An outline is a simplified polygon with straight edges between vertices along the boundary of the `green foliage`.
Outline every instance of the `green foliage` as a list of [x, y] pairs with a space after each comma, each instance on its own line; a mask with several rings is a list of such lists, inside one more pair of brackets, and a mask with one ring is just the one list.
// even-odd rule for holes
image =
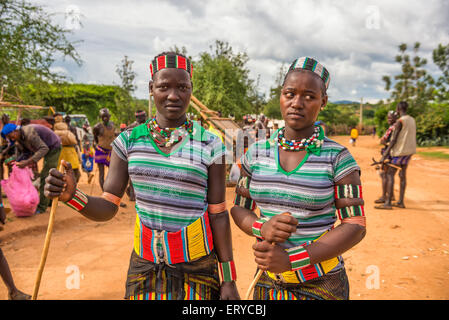
[[91, 123], [95, 124], [98, 120], [98, 113], [100, 109], [105, 107], [109, 109], [111, 113], [111, 120], [118, 124], [123, 122], [128, 124], [135, 121], [134, 112], [139, 109], [147, 109], [148, 104], [147, 100], [134, 100], [122, 87], [112, 85], [75, 84], [65, 83], [59, 84], [49, 84], [37, 88], [32, 85], [29, 85], [21, 91], [28, 97], [28, 101], [40, 102], [40, 104], [53, 107], [58, 111], [73, 114], [81, 113], [86, 115]]
[[287, 67], [283, 64], [282, 64], [275, 79], [274, 87], [270, 88], [270, 96], [263, 109], [263, 113], [269, 118], [276, 119], [282, 119], [282, 115], [280, 111], [280, 99], [282, 88], [283, 80], [287, 71]]
[[447, 153], [440, 151], [429, 151], [431, 152], [426, 151], [424, 152], [418, 152], [418, 155], [430, 158], [446, 160], [449, 160], [449, 153]]
[[357, 126], [359, 119], [356, 111], [358, 106], [352, 105], [341, 105], [330, 103], [328, 103], [324, 109], [320, 112], [317, 120], [322, 120], [328, 127], [328, 135], [345, 134], [349, 134], [351, 128]]
[[132, 70], [132, 66], [134, 62], [134, 61], [127, 59], [129, 58], [125, 55], [121, 62], [121, 64], [116, 66], [116, 72], [119, 76], [122, 82], [122, 88], [130, 94], [136, 90], [137, 88], [134, 83], [135, 78], [137, 74]]
[[34, 5], [26, 1], [10, 0], [1, 0], [0, 6], [0, 85], [8, 85], [6, 99], [24, 102], [19, 93], [18, 87], [36, 83], [41, 86], [42, 81], [58, 82], [64, 78], [60, 75], [51, 71], [51, 67], [56, 58], [61, 56], [72, 59], [80, 66], [81, 60], [75, 48], [76, 42], [69, 41], [67, 37], [72, 32], [52, 23], [52, 16], [44, 11], [40, 6]]
[[254, 87], [254, 81], [249, 78], [249, 71], [246, 66], [248, 61], [248, 57], [246, 53], [234, 53], [232, 48], [227, 42], [215, 41], [215, 48], [210, 47], [212, 53], [206, 52], [201, 53], [199, 61], [194, 62], [193, 83], [193, 94], [208, 107], [214, 110], [221, 112], [223, 116], [233, 115], [239, 120], [245, 113], [254, 113], [253, 102], [258, 99], [254, 94], [256, 91]]
[[375, 120], [381, 130], [387, 127], [386, 112], [389, 110], [395, 110], [396, 106], [399, 101], [404, 100], [409, 103], [409, 109], [407, 113], [415, 118], [417, 126], [417, 141], [419, 145], [449, 145], [449, 107], [448, 103], [449, 95], [448, 89], [449, 81], [449, 45], [445, 46], [441, 44], [433, 51], [433, 61], [439, 68], [442, 74], [436, 81], [423, 69], [427, 62], [426, 59], [421, 59], [417, 54], [420, 45], [418, 41], [413, 48], [414, 54], [412, 59], [407, 52], [407, 45], [402, 43], [399, 47], [399, 55], [396, 56], [396, 61], [401, 64], [401, 73], [394, 76], [395, 82], [393, 88], [391, 79], [388, 75], [383, 77], [388, 92], [391, 88], [390, 97], [391, 103], [389, 107], [383, 107], [377, 110], [375, 116]]

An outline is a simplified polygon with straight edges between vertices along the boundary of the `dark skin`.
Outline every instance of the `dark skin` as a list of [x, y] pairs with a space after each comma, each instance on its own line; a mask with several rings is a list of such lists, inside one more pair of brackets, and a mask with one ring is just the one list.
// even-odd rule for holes
[[[161, 127], [179, 127], [186, 121], [186, 111], [190, 102], [190, 98], [192, 91], [192, 84], [188, 73], [179, 69], [162, 69], [156, 73], [150, 86], [154, 99], [157, 111], [156, 120]], [[228, 210], [222, 212], [209, 215], [210, 223], [213, 235], [214, 247], [219, 261], [228, 261], [233, 260], [231, 231]], [[50, 198], [58, 197], [62, 201], [67, 201], [72, 198], [75, 192], [75, 186], [74, 177], [69, 164], [62, 162], [66, 169], [65, 175], [55, 169], [51, 170], [45, 186], [45, 195]], [[104, 191], [122, 197], [128, 184], [128, 163], [120, 158], [112, 150], [110, 169], [104, 185]], [[217, 163], [210, 166], [208, 170], [208, 191], [207, 198], [209, 203], [216, 204], [225, 201], [226, 190], [225, 185], [226, 174], [224, 156], [220, 165]], [[80, 212], [86, 217], [95, 221], [106, 221], [114, 217], [118, 209], [116, 205], [99, 197], [88, 197], [88, 205]], [[220, 295], [222, 300], [240, 299], [235, 282], [221, 282]], [[169, 153], [174, 146], [168, 147], [159, 147], [162, 152]]]
[[[397, 169], [393, 167], [388, 166], [386, 174], [386, 184], [387, 196], [385, 199], [385, 203], [379, 208], [391, 209], [392, 205], [392, 195], [394, 191], [394, 177], [396, 173]], [[406, 172], [408, 164], [403, 165], [396, 165], [402, 168], [399, 172], [400, 183], [399, 200], [395, 206], [404, 207], [404, 198], [406, 186]], [[379, 162], [384, 162], [386, 158], [390, 155], [391, 150], [397, 142], [402, 125], [401, 121], [396, 121], [392, 139], [383, 156]], [[406, 109], [402, 108], [398, 105], [396, 111], [400, 117], [407, 114]]]
[[[382, 188], [382, 196], [376, 201], [379, 202], [384, 202], [387, 198], [387, 191], [388, 181], [387, 176], [388, 168], [390, 168], [386, 165], [383, 165], [381, 170]], [[388, 123], [390, 126], [396, 123], [397, 118], [393, 113], [389, 113], [387, 119]], [[388, 142], [383, 139], [381, 139], [380, 143], [386, 146], [388, 145]], [[394, 184], [394, 175], [393, 177], [393, 186]]]
[[[100, 112], [100, 117], [105, 127], [111, 128], [114, 125], [109, 121], [111, 116], [110, 116], [109, 112]], [[95, 125], [93, 129], [94, 140], [98, 145], [98, 137], [102, 135], [104, 130], [104, 128], [100, 123], [96, 125]], [[97, 163], [99, 171], [99, 182], [100, 186], [104, 191], [104, 179], [105, 165], [101, 163]]]
[[[314, 124], [320, 111], [327, 104], [327, 96], [323, 93], [322, 80], [313, 73], [306, 71], [295, 71], [287, 76], [281, 94], [280, 103], [282, 116], [285, 121], [285, 135], [288, 140], [309, 138], [314, 133]], [[263, 225], [261, 231], [264, 241], [258, 242], [253, 245], [255, 260], [259, 269], [276, 273], [280, 273], [291, 270], [291, 264], [287, 252], [278, 244], [286, 241], [296, 229], [298, 220], [288, 213], [273, 217]], [[366, 231], [365, 227], [355, 224], [343, 223], [331, 230], [315, 242], [305, 247], [309, 255], [311, 264], [315, 264], [338, 256], [350, 249], [364, 238]], [[239, 206], [234, 206], [231, 210], [231, 214], [236, 224], [248, 235], [253, 236], [252, 225], [259, 218], [254, 212]], [[294, 170], [305, 157], [307, 151], [292, 152], [279, 150], [279, 161], [283, 169], [288, 172]], [[350, 184], [361, 184], [359, 172], [354, 172], [335, 182], [337, 185]], [[338, 199], [335, 203], [336, 209], [348, 206], [365, 204], [362, 199]]]

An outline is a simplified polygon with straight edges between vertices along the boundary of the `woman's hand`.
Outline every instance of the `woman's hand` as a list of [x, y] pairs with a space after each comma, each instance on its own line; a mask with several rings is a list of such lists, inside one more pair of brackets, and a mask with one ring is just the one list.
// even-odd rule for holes
[[48, 176], [45, 180], [44, 193], [45, 196], [50, 199], [58, 197], [60, 201], [66, 202], [73, 198], [75, 194], [76, 188], [76, 181], [74, 173], [70, 163], [63, 160], [61, 162], [65, 170], [65, 173], [61, 173], [55, 168], [51, 169]]
[[222, 282], [220, 289], [220, 299], [223, 300], [240, 300], [240, 296], [238, 291], [236, 285], [235, 281], [225, 281], [227, 282]]
[[287, 252], [281, 247], [275, 244], [271, 244], [266, 241], [261, 241], [254, 244], [252, 248], [253, 248], [255, 257], [255, 261], [260, 269], [264, 271], [269, 271], [275, 273], [280, 273], [291, 270], [291, 265], [289, 257]]
[[261, 233], [263, 238], [270, 243], [282, 243], [286, 241], [296, 230], [298, 224], [298, 220], [289, 213], [282, 213], [284, 214], [274, 216], [268, 221], [263, 224], [261, 229]]

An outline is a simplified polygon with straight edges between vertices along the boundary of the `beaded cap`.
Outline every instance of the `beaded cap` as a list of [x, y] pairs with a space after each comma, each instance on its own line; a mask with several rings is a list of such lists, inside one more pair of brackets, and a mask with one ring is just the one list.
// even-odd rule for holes
[[328, 89], [330, 81], [330, 75], [327, 69], [315, 59], [308, 57], [300, 57], [302, 58], [295, 59], [291, 65], [288, 71], [294, 70], [297, 69], [303, 69], [311, 71], [318, 75], [324, 81], [326, 88], [327, 89]]
[[168, 54], [166, 55], [161, 55], [154, 58], [150, 65], [150, 70], [152, 79], [154, 74], [162, 69], [167, 68], [173, 68], [182, 69], [189, 73], [191, 79], [192, 75], [193, 68], [190, 60], [180, 55], [174, 54]]

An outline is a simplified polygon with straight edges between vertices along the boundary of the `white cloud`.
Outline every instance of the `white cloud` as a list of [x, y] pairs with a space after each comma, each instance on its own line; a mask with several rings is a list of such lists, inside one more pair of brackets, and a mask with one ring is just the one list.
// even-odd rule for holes
[[65, 67], [75, 82], [97, 81], [103, 83], [119, 83], [115, 68], [125, 54], [134, 62], [134, 69], [137, 73], [137, 97], [146, 98], [149, 75], [148, 65], [153, 56], [174, 46], [187, 48], [188, 54], [196, 58], [218, 39], [228, 42], [235, 51], [245, 51], [250, 59], [248, 65], [254, 80], [260, 75], [260, 92], [267, 93], [272, 85], [282, 63], [288, 64], [300, 56], [314, 56], [331, 71], [330, 100], [339, 100], [351, 97], [356, 93], [370, 99], [387, 98], [387, 93], [383, 90], [382, 75], [393, 75], [400, 71], [399, 66], [394, 60], [399, 44], [404, 42], [411, 46], [417, 41], [421, 42], [420, 56], [428, 59], [428, 70], [432, 73], [439, 72], [431, 60], [431, 51], [440, 43], [449, 43], [448, 2], [443, 0], [413, 1], [403, 0], [399, 1], [379, 0], [370, 2], [354, 1], [335, 1], [261, 0], [257, 1], [243, 0], [220, 1], [216, 0], [146, 0], [122, 1], [112, 0], [107, 2], [88, 0], [58, 1], [54, 0], [35, 0], [32, 2], [45, 5], [48, 11], [62, 13], [56, 18], [64, 25], [64, 13], [67, 7], [72, 6], [79, 8], [83, 28], [74, 30], [73, 39], [83, 39], [83, 43], [77, 47], [85, 64], [81, 68], [59, 61], [58, 66]]

